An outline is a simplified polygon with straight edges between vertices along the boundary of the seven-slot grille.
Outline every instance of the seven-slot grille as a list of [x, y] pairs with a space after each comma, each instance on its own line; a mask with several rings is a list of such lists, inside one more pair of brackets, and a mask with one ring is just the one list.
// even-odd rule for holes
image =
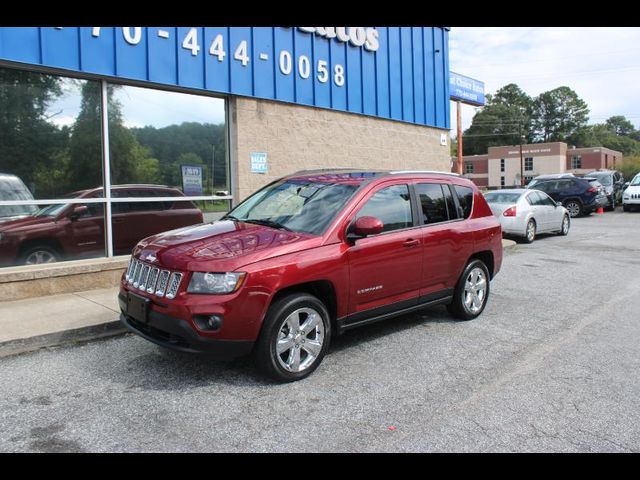
[[171, 299], [175, 298], [179, 288], [183, 275], [182, 273], [172, 272], [158, 268], [140, 261], [131, 257], [125, 277], [128, 284], [135, 288], [150, 294]]

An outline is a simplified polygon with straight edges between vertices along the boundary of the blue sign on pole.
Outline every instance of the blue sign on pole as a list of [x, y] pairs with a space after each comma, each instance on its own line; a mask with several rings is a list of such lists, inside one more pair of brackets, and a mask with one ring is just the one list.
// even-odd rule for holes
[[450, 82], [450, 98], [453, 100], [458, 100], [464, 103], [480, 106], [485, 105], [484, 82], [452, 72], [451, 71], [449, 76]]

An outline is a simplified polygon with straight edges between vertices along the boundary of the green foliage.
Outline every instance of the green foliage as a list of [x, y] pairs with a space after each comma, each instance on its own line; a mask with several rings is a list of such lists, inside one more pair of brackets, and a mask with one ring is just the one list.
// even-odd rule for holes
[[540, 94], [533, 102], [533, 133], [536, 139], [543, 142], [565, 141], [569, 137], [587, 124], [589, 111], [587, 104], [569, 87], [563, 86]]
[[488, 147], [495, 146], [519, 144], [523, 136], [526, 142], [531, 135], [531, 112], [533, 100], [515, 84], [508, 84], [497, 91], [495, 95], [487, 95], [487, 102], [484, 108], [475, 114], [471, 126], [463, 133], [463, 153], [467, 155], [487, 153]]
[[624, 158], [622, 165], [619, 169], [623, 175], [626, 181], [631, 181], [636, 174], [640, 173], [640, 155], [635, 155], [629, 156]]
[[[14, 174], [21, 178], [36, 198], [56, 198], [78, 190], [100, 187], [103, 182], [101, 124], [101, 92], [99, 82], [76, 80], [50, 75], [0, 68], [0, 172]], [[108, 126], [110, 138], [111, 184], [134, 183], [151, 183], [182, 187], [180, 164], [203, 165], [205, 191], [211, 190], [212, 162], [216, 189], [226, 189], [226, 150], [225, 125], [186, 123], [158, 129], [150, 126], [142, 128], [130, 128], [125, 125], [122, 109], [114, 94], [120, 86], [109, 84], [107, 93], [109, 112]], [[50, 112], [51, 103], [72, 95], [79, 96], [80, 111], [70, 127], [55, 123]]]

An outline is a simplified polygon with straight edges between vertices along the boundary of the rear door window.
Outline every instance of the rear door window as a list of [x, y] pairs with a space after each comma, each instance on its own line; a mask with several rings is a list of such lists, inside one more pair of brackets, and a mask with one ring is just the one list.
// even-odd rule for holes
[[448, 220], [447, 206], [443, 189], [443, 185], [436, 183], [417, 183], [416, 190], [419, 199], [421, 210], [421, 218], [423, 225], [443, 222]]

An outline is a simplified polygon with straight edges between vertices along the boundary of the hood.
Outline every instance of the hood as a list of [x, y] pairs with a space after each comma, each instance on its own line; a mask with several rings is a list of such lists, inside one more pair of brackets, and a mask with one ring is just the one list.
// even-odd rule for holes
[[227, 220], [223, 220], [169, 231], [149, 237], [138, 243], [133, 252], [134, 256], [144, 261], [150, 256], [154, 256], [160, 265], [171, 269], [191, 271], [211, 271], [216, 272], [233, 271], [245, 265], [270, 258], [318, 246], [322, 243], [322, 237], [302, 233], [290, 232], [259, 225]]
[[632, 194], [640, 194], [640, 185], [636, 185], [634, 186], [629, 186], [623, 191], [623, 195]]
[[34, 216], [28, 216], [24, 217], [20, 217], [0, 218], [0, 232], [10, 233], [13, 231], [18, 231], [25, 227], [32, 227], [30, 226], [49, 224], [55, 222], [55, 217], [43, 216], [38, 217]]

